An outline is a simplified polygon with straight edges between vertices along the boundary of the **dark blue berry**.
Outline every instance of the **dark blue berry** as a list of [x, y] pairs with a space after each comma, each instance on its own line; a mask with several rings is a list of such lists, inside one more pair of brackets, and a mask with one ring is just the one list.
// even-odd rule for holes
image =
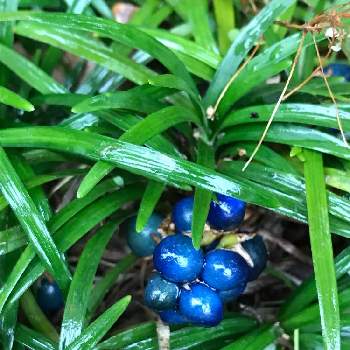
[[219, 230], [231, 230], [235, 228], [240, 225], [244, 218], [246, 206], [245, 202], [235, 198], [219, 194], [217, 194], [217, 200], [211, 202], [208, 217], [208, 222], [212, 228]]
[[249, 266], [248, 281], [256, 280], [266, 266], [268, 256], [266, 247], [263, 240], [261, 236], [257, 235], [253, 238], [243, 242], [242, 245], [245, 250], [249, 255], [254, 265], [254, 267]]
[[157, 231], [162, 221], [162, 217], [157, 214], [153, 213], [149, 219], [144, 229], [140, 232], [136, 232], [136, 216], [130, 219], [127, 230], [127, 242], [130, 248], [134, 254], [141, 257], [148, 256], [152, 255], [155, 248], [158, 242], [153, 238], [160, 240], [161, 236]]
[[350, 79], [350, 65], [346, 64], [338, 63], [334, 63], [327, 65], [324, 69], [324, 73], [327, 74], [331, 73], [332, 76], [340, 77], [344, 77], [348, 82]]
[[249, 270], [249, 266], [242, 256], [235, 252], [222, 249], [216, 249], [206, 254], [202, 273], [201, 277], [203, 281], [211, 287], [218, 290], [230, 290], [247, 281]]
[[159, 315], [163, 322], [167, 323], [171, 325], [178, 325], [182, 324], [187, 323], [189, 322], [187, 318], [180, 313], [179, 311], [175, 310], [165, 310], [167, 311], [163, 311], [159, 312]]
[[154, 250], [153, 259], [155, 269], [161, 273], [164, 278], [170, 281], [178, 283], [190, 282], [196, 279], [200, 273], [203, 265], [203, 255], [202, 250], [196, 250], [193, 246], [191, 238], [180, 234], [176, 234], [167, 237], [160, 242]]
[[63, 296], [56, 282], [54, 281], [50, 282], [48, 279], [44, 278], [41, 282], [39, 287], [37, 291], [37, 301], [42, 310], [46, 313], [52, 313], [56, 312], [61, 309], [64, 305], [64, 301]]
[[182, 288], [180, 296], [179, 305], [180, 312], [193, 323], [206, 326], [214, 326], [220, 323], [223, 318], [223, 304], [218, 294], [206, 285], [199, 283], [194, 283], [189, 286], [190, 289]]
[[157, 311], [164, 310], [174, 309], [177, 304], [177, 300], [179, 293], [179, 287], [174, 283], [167, 281], [161, 277], [159, 273], [153, 273], [149, 280], [144, 293], [145, 304], [152, 309]]
[[189, 196], [184, 198], [177, 202], [173, 208], [172, 213], [172, 220], [175, 225], [176, 231], [179, 232], [184, 232], [191, 231], [193, 208], [194, 197], [193, 196]]
[[219, 295], [224, 304], [225, 303], [235, 300], [244, 292], [246, 286], [246, 282], [244, 282], [232, 289], [224, 291], [219, 291]]

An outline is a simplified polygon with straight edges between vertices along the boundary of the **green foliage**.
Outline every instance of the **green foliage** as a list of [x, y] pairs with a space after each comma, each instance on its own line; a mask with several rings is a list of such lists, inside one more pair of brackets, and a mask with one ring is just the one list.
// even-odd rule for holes
[[[330, 1], [271, 0], [255, 15], [239, 1], [215, 0], [211, 2], [203, 0], [155, 0], [135, 1], [140, 8], [128, 24], [116, 23], [111, 10], [112, 1], [100, 0], [47, 1], [43, 0], [4, 1], [0, 2], [0, 236], [0, 344], [5, 349], [157, 349], [156, 325], [152, 322], [132, 326], [123, 331], [109, 333], [114, 324], [125, 311], [132, 299], [128, 295], [114, 301], [110, 308], [100, 307], [118, 279], [139, 260], [136, 256], [127, 254], [103, 275], [96, 279], [107, 244], [123, 222], [137, 209], [136, 230], [141, 231], [152, 213], [171, 189], [195, 192], [192, 234], [194, 245], [199, 248], [210, 202], [214, 193], [230, 195], [309, 225], [314, 275], [295, 288], [288, 300], [283, 300], [275, 323], [257, 321], [244, 315], [227, 313], [224, 321], [215, 328], [185, 327], [172, 329], [170, 339], [171, 349], [264, 349], [286, 334], [292, 338], [295, 330], [300, 349], [346, 349], [349, 345], [349, 289], [350, 249], [346, 248], [333, 260], [332, 235], [350, 238], [350, 205], [349, 194], [350, 150], [335, 133], [337, 108], [333, 105], [322, 79], [315, 78], [305, 85], [288, 101], [282, 103], [262, 146], [250, 166], [243, 172], [244, 161], [251, 155], [274, 108], [299, 45], [302, 33], [276, 25], [276, 20], [305, 22], [334, 4]], [[57, 331], [35, 302], [35, 282], [48, 272], [58, 283], [64, 294], [65, 304], [61, 329]], [[330, 78], [329, 82], [339, 104], [338, 111], [345, 130], [350, 131], [349, 84], [340, 78]], [[297, 86], [317, 65], [312, 36], [308, 33], [291, 87]], [[72, 277], [65, 254], [77, 242], [84, 246]], [[316, 42], [325, 49], [324, 32], [316, 34]], [[280, 83], [268, 84], [267, 80], [276, 76], [282, 79]], [[260, 46], [254, 58], [247, 58], [259, 42]], [[215, 107], [215, 113], [212, 118], [207, 107]], [[344, 21], [344, 30], [348, 33], [348, 21]], [[344, 46], [349, 44], [346, 36]]]

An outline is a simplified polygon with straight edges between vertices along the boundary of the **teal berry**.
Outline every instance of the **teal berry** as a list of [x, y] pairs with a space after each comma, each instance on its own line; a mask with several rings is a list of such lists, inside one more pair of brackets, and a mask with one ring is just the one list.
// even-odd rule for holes
[[143, 257], [152, 255], [157, 244], [157, 240], [161, 239], [161, 234], [157, 231], [163, 219], [160, 215], [153, 213], [149, 219], [146, 225], [141, 232], [136, 232], [136, 217], [131, 218], [128, 224], [127, 231], [127, 241], [128, 245], [133, 253], [139, 257]]
[[194, 283], [189, 285], [189, 289], [182, 287], [179, 302], [179, 309], [181, 314], [194, 324], [211, 327], [219, 324], [223, 318], [223, 304], [218, 293], [202, 283]]
[[174, 206], [172, 212], [172, 220], [175, 225], [175, 227], [176, 231], [180, 233], [187, 232], [191, 231], [192, 220], [193, 210], [194, 197], [193, 196], [189, 196], [182, 199], [177, 202]]
[[255, 237], [246, 241], [242, 242], [242, 246], [247, 253], [250, 257], [253, 263], [253, 267], [249, 266], [248, 277], [248, 281], [256, 280], [265, 268], [267, 263], [268, 257], [267, 249], [261, 236], [257, 235]]
[[148, 307], [152, 309], [157, 311], [173, 309], [176, 307], [180, 289], [175, 283], [170, 282], [163, 279], [159, 273], [155, 272], [151, 276], [146, 286], [144, 295], [145, 303]]
[[233, 289], [247, 281], [249, 272], [249, 266], [243, 257], [237, 253], [232, 251], [221, 249], [216, 249], [207, 253], [205, 257], [205, 261], [201, 275], [201, 279], [209, 286], [214, 289], [222, 291]]
[[50, 281], [46, 278], [42, 278], [41, 282], [37, 291], [37, 301], [42, 310], [47, 314], [54, 313], [60, 310], [64, 305], [64, 301], [63, 296], [56, 282], [54, 281]]
[[217, 200], [211, 202], [208, 217], [208, 222], [212, 228], [219, 230], [230, 230], [234, 229], [240, 225], [243, 220], [245, 215], [246, 203], [240, 200], [233, 197], [227, 196], [221, 194], [217, 194]]
[[162, 321], [170, 325], [179, 325], [189, 323], [189, 320], [184, 316], [177, 310], [167, 310], [159, 312], [159, 315]]
[[162, 277], [171, 282], [180, 283], [190, 282], [196, 279], [200, 274], [203, 264], [203, 254], [201, 249], [197, 250], [193, 246], [191, 237], [180, 234], [174, 234], [176, 235], [169, 236], [163, 239], [155, 248], [153, 256], [153, 262], [156, 270], [161, 273]]

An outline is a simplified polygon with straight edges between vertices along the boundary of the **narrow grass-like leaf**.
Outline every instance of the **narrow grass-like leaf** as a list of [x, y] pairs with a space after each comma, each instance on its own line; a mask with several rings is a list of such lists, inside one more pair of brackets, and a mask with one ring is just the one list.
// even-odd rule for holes
[[215, 68], [219, 65], [221, 58], [219, 55], [211, 51], [206, 50], [201, 46], [187, 39], [177, 35], [161, 29], [140, 28], [141, 30], [154, 37], [165, 45], [173, 50], [177, 53], [180, 53], [204, 63], [210, 67]]
[[[74, 106], [71, 110], [75, 113], [90, 112], [108, 109], [127, 109], [144, 113], [150, 113], [154, 112], [166, 106], [163, 103], [159, 102], [154, 94], [154, 92], [160, 89], [146, 85], [138, 88], [131, 89], [127, 91], [121, 91], [113, 93], [107, 93], [95, 96], [96, 97], [89, 98]], [[169, 90], [163, 90], [167, 93], [171, 94]]]
[[[142, 195], [142, 187], [135, 185], [131, 186], [112, 194], [107, 195], [92, 204], [77, 214], [57, 231], [54, 236], [58, 246], [63, 253], [75, 243], [100, 222], [105, 219], [113, 213], [119, 210], [122, 205], [130, 201], [135, 200]], [[37, 260], [33, 261], [28, 270], [27, 268], [30, 262], [34, 259], [35, 255], [31, 253], [31, 251], [28, 247], [22, 254], [11, 273], [11, 279], [17, 282], [6, 289], [4, 297], [6, 300], [12, 291], [11, 303], [18, 299], [40, 276], [45, 270], [44, 266]], [[22, 275], [21, 280], [16, 284]], [[124, 218], [125, 214], [121, 217]]]
[[294, 0], [287, 0], [283, 1], [279, 0], [273, 0], [260, 11], [240, 32], [228, 51], [220, 65], [206, 93], [204, 100], [205, 108], [214, 105], [220, 94], [228, 82], [250, 50], [256, 43], [259, 38], [268, 28], [272, 24], [274, 20], [294, 3]]
[[[317, 294], [314, 275], [307, 280], [298, 288], [294, 292], [281, 308], [279, 317], [283, 320], [300, 311], [307, 306], [317, 298]], [[339, 279], [350, 270], [350, 247], [347, 247], [336, 257], [335, 262], [335, 271], [337, 279]]]
[[69, 29], [95, 32], [101, 35], [112, 39], [132, 48], [136, 48], [146, 52], [157, 59], [175, 75], [182, 77], [193, 90], [196, 91], [195, 85], [191, 77], [180, 60], [176, 56], [172, 51], [162, 44], [133, 26], [120, 24], [114, 21], [103, 19], [98, 17], [67, 14], [41, 13], [22, 12], [2, 14], [0, 21], [23, 20], [27, 20], [50, 25], [50, 24]]
[[[28, 190], [30, 187], [29, 193], [39, 211], [42, 215], [45, 221], [48, 221], [52, 215], [52, 211], [46, 195], [43, 188], [34, 186], [40, 182], [40, 179], [43, 180], [45, 179], [41, 176], [36, 176], [34, 171], [30, 164], [25, 161], [22, 156], [11, 154], [10, 156], [10, 160], [21, 179], [25, 184]], [[54, 180], [54, 176], [52, 176], [52, 180]]]
[[138, 84], [143, 84], [147, 83], [148, 79], [156, 74], [149, 69], [136, 63], [132, 60], [121, 54], [119, 54], [101, 43], [84, 34], [74, 31], [51, 25], [38, 24], [27, 22], [23, 22], [15, 27], [15, 33], [36, 40], [43, 42], [91, 61], [95, 62], [108, 69], [121, 75]]
[[56, 330], [41, 309], [37, 303], [31, 291], [27, 290], [23, 295], [20, 300], [20, 305], [26, 318], [35, 330], [38, 331], [52, 341], [57, 342], [59, 338]]
[[118, 319], [125, 310], [130, 302], [132, 296], [126, 296], [120, 300], [107, 310], [100, 316], [90, 325], [86, 328], [78, 338], [65, 349], [69, 350], [90, 350], [94, 349], [97, 344], [109, 330]]
[[121, 274], [126, 272], [130, 268], [134, 265], [138, 258], [131, 253], [119, 261], [113, 268], [106, 272], [105, 276], [96, 284], [91, 293], [89, 299], [88, 305], [87, 320], [91, 319], [94, 313], [108, 292], [116, 282]]
[[28, 101], [17, 94], [6, 88], [0, 86], [0, 103], [19, 109], [29, 112], [31, 112], [35, 109], [33, 105]]
[[58, 83], [33, 63], [27, 59], [11, 49], [5, 46], [0, 44], [0, 62], [5, 65], [29, 85], [36, 89], [38, 91], [43, 94], [50, 93], [62, 93], [66, 92], [65, 88]]
[[[70, 282], [70, 274], [67, 265], [60, 252], [57, 248], [44, 222], [23, 184], [8, 159], [6, 154], [3, 149], [0, 149], [0, 182], [1, 190], [18, 219], [37, 253], [45, 265], [55, 278], [62, 289], [66, 290]], [[0, 307], [0, 311], [3, 306], [1, 298]]]
[[59, 349], [64, 349], [70, 345], [81, 333], [83, 329], [87, 306], [95, 275], [101, 258], [104, 252], [106, 246], [115, 230], [116, 226], [114, 223], [110, 223], [103, 226], [86, 245], [79, 259], [70, 287], [65, 306], [60, 336]]
[[[193, 122], [200, 126], [200, 121], [197, 116], [191, 111], [181, 107], [175, 106], [171, 106], [161, 109], [161, 110], [151, 114], [129, 129], [119, 138], [119, 140], [132, 143], [137, 145], [141, 145], [166, 130], [170, 127], [183, 122]], [[96, 163], [83, 180], [78, 190], [78, 198], [81, 198], [89, 192], [100, 180], [114, 169], [114, 165], [101, 161]]]
[[184, 0], [183, 2], [187, 9], [186, 15], [189, 22], [192, 28], [192, 32], [196, 42], [203, 47], [209, 51], [218, 52], [218, 50], [209, 24], [208, 9], [208, 5], [207, 1], [203, 0]]
[[276, 330], [275, 330], [273, 325], [266, 324], [261, 326], [260, 327], [241, 337], [237, 340], [230, 344], [220, 349], [221, 350], [233, 350], [237, 349], [252, 350], [263, 350], [277, 339], [278, 335]]
[[[274, 123], [283, 122], [288, 122], [312, 125], [316, 125], [328, 128], [338, 128], [336, 117], [337, 110], [332, 106], [324, 106], [311, 104], [293, 103], [287, 103], [281, 105], [274, 118]], [[275, 106], [273, 105], [258, 105], [236, 110], [231, 113], [226, 117], [221, 126], [220, 129], [242, 124], [258, 123], [267, 121], [270, 117]], [[338, 112], [345, 129], [350, 129], [350, 113], [340, 109]]]
[[[297, 146], [318, 151], [326, 154], [330, 154], [343, 159], [350, 159], [350, 149], [344, 145], [343, 141], [335, 136], [319, 130], [299, 125], [277, 123], [270, 126], [269, 132], [265, 138], [266, 142], [285, 144], [293, 146]], [[234, 131], [228, 131], [219, 141], [219, 145], [224, 145], [228, 143], [240, 141], [258, 141], [265, 127], [265, 124], [259, 123], [260, 124], [248, 125], [243, 125], [235, 128]]]
[[[241, 315], [235, 315], [230, 318], [225, 319], [218, 326], [209, 328], [197, 327], [186, 327], [182, 329], [174, 331], [170, 333], [170, 346], [172, 350], [180, 350], [185, 348], [206, 349], [206, 345], [211, 341], [215, 341], [217, 345], [221, 339], [223, 339], [241, 334], [251, 329], [256, 326], [256, 322], [252, 319]], [[132, 350], [141, 350], [158, 349], [158, 342], [155, 332], [155, 328], [148, 324], [137, 329], [135, 333], [132, 330], [120, 333], [103, 342], [98, 346], [98, 350], [110, 350], [114, 349], [122, 344], [123, 349]], [[143, 337], [147, 334], [147, 338]]]
[[41, 334], [34, 331], [25, 326], [20, 324], [16, 327], [15, 336], [16, 342], [22, 344], [29, 349], [34, 350], [57, 350], [56, 344], [45, 337]]
[[[247, 94], [255, 87], [265, 82], [269, 78], [290, 67], [292, 57], [297, 51], [301, 37], [301, 34], [295, 34], [277, 42], [252, 59], [232, 83], [225, 93], [225, 95], [220, 103], [218, 111], [220, 115], [225, 115], [234, 104], [237, 101], [242, 97]], [[312, 37], [308, 35], [305, 39], [304, 43], [304, 47], [310, 47], [313, 43]], [[320, 41], [324, 39], [323, 35], [316, 36], [316, 41]], [[274, 65], [270, 63], [274, 61]], [[281, 87], [279, 91], [283, 90]]]
[[[255, 155], [255, 161], [259, 162], [265, 165], [275, 169], [298, 175], [297, 169], [295, 168], [289, 160], [282, 155], [264, 144], [260, 146], [259, 152]], [[244, 143], [239, 143], [224, 149], [221, 156], [227, 156], [231, 157], [240, 156], [242, 159], [242, 154], [246, 157], [250, 156], [254, 150], [256, 144], [248, 142], [242, 142]]]
[[304, 150], [305, 162], [304, 169], [305, 173], [306, 195], [308, 214], [309, 231], [315, 276], [322, 326], [322, 333], [324, 337], [324, 345], [326, 349], [335, 350], [340, 348], [340, 323], [338, 299], [337, 286], [333, 258], [333, 254], [328, 215], [328, 208], [325, 183], [323, 169], [323, 160], [321, 154], [308, 150]]
[[4, 350], [10, 350], [13, 348], [14, 340], [15, 326], [16, 328], [18, 309], [18, 303], [15, 303], [7, 307], [3, 310], [0, 315], [0, 340], [2, 344]]
[[154, 210], [154, 209], [166, 187], [164, 183], [153, 181], [149, 181], [147, 185], [141, 201], [136, 220], [136, 231], [141, 232], [147, 223]]
[[13, 251], [26, 244], [27, 242], [27, 237], [22, 230], [20, 226], [15, 226], [4, 231], [0, 231], [0, 255], [4, 255], [9, 253]]
[[[199, 248], [201, 243], [204, 226], [206, 222], [209, 210], [212, 197], [212, 192], [197, 188], [194, 195], [193, 214], [191, 230], [193, 243], [197, 250]], [[205, 166], [209, 168], [213, 168], [215, 163], [215, 156], [213, 147], [206, 144], [202, 141], [198, 141], [198, 146], [197, 163], [201, 165]]]
[[96, 160], [104, 160], [137, 174], [141, 174], [151, 179], [171, 184], [183, 183], [224, 194], [233, 196], [263, 206], [272, 208], [278, 206], [278, 202], [275, 198], [262, 192], [259, 186], [255, 188], [253, 183], [242, 179], [238, 182], [209, 169], [182, 159], [171, 157], [150, 149], [115, 140], [105, 136], [57, 127], [33, 127], [29, 128], [13, 128], [0, 130], [0, 145], [16, 147], [41, 147], [74, 153]]
[[217, 33], [220, 50], [221, 54], [225, 54], [230, 47], [231, 43], [229, 36], [229, 32], [234, 29], [235, 23], [235, 19], [234, 6], [230, 0], [214, 0], [213, 2], [216, 21], [217, 29]]

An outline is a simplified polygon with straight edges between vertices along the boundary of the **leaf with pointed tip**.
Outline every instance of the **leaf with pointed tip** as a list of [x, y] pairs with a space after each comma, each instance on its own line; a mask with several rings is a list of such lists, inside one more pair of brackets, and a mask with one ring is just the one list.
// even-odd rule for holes
[[115, 223], [110, 223], [103, 226], [89, 241], [85, 246], [80, 258], [72, 280], [66, 301], [60, 335], [59, 349], [64, 349], [77, 339], [81, 333], [83, 329], [90, 293], [93, 286], [93, 281], [101, 258], [104, 252], [106, 246], [116, 228]]
[[205, 108], [214, 105], [220, 94], [250, 50], [256, 43], [261, 35], [266, 31], [276, 18], [280, 15], [293, 4], [295, 0], [287, 0], [283, 1], [279, 0], [273, 0], [260, 11], [246, 26], [242, 28], [238, 35], [220, 64], [212, 81], [210, 84], [205, 96], [204, 101]]
[[33, 105], [28, 101], [22, 97], [8, 89], [4, 87], [0, 86], [0, 103], [28, 112], [32, 112], [35, 109]]
[[97, 344], [109, 330], [118, 319], [123, 313], [127, 307], [131, 300], [131, 296], [127, 296], [117, 301], [113, 306], [108, 309], [92, 323], [84, 330], [78, 338], [65, 349], [68, 350], [90, 350], [94, 349]]
[[66, 89], [33, 63], [27, 59], [11, 49], [1, 44], [0, 45], [0, 61], [17, 75], [29, 85], [36, 89], [38, 91], [43, 94], [50, 93], [65, 93]]

